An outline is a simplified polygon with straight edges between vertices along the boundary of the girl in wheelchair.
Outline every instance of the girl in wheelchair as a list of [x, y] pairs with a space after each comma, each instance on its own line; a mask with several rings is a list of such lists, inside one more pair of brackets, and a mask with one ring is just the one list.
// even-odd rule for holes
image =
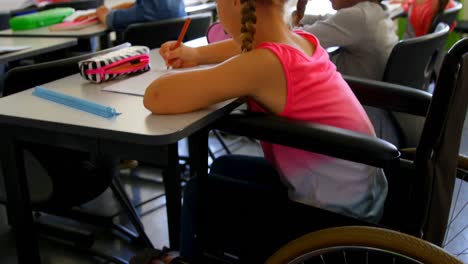
[[[197, 178], [188, 182], [184, 194], [181, 255], [202, 263], [201, 256], [206, 255], [232, 263], [261, 263], [278, 248], [293, 238], [316, 229], [362, 221], [376, 222], [380, 219], [387, 190], [387, 183], [382, 171], [376, 168], [283, 146], [261, 142], [265, 157], [227, 156], [216, 159], [212, 165], [209, 178], [203, 188], [204, 201], [200, 201]], [[267, 113], [291, 119], [324, 124], [350, 130], [368, 135], [374, 135], [374, 129], [362, 107], [315, 36], [299, 30], [292, 31], [285, 21], [288, 0], [217, 0], [220, 23], [232, 39], [196, 48], [182, 45], [176, 49], [174, 41], [163, 44], [159, 51], [169, 67], [183, 68], [206, 64], [218, 64], [213, 67], [175, 73], [169, 73], [155, 80], [147, 89], [144, 98], [144, 106], [155, 114], [173, 114], [194, 111], [231, 98], [247, 97], [249, 111]], [[203, 237], [203, 246], [198, 240]]]

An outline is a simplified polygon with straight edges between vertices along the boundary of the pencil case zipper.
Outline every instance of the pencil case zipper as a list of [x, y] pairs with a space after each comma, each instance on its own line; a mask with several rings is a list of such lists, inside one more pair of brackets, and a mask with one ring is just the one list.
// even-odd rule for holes
[[[123, 59], [118, 61], [99, 68], [97, 69], [90, 69], [85, 71], [86, 74], [96, 74], [100, 75], [101, 79], [104, 79], [105, 75], [114, 74], [122, 74], [136, 71], [146, 68], [150, 61], [149, 55], [143, 54]], [[142, 64], [132, 68], [130, 64], [128, 68], [119, 70], [113, 70], [113, 68], [117, 68], [122, 67], [125, 65], [123, 64], [129, 63], [136, 60], [140, 61], [136, 64]]]

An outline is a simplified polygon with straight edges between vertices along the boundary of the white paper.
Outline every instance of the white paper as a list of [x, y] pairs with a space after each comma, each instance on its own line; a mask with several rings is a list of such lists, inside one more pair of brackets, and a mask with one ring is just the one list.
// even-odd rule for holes
[[80, 16], [86, 15], [90, 15], [96, 13], [96, 9], [89, 9], [85, 10], [77, 10], [72, 14], [64, 19], [63, 22], [71, 22], [73, 21]]
[[192, 70], [205, 69], [213, 67], [213, 65], [202, 65], [194, 67], [182, 69], [174, 69], [170, 70], [162, 69], [151, 69], [150, 71], [134, 76], [130, 77], [126, 79], [119, 79], [105, 87], [101, 89], [104, 91], [127, 94], [131, 95], [144, 96], [146, 89], [154, 80], [168, 72], [184, 72]]
[[30, 46], [0, 46], [0, 54], [11, 52], [19, 51], [22, 50], [30, 48]]

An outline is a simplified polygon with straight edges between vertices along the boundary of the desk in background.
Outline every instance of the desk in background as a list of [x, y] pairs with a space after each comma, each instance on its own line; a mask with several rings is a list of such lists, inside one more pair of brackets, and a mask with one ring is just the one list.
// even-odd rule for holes
[[77, 44], [77, 38], [34, 38], [16, 37], [12, 38], [4, 37], [0, 37], [0, 47], [5, 46], [30, 46], [28, 48], [18, 51], [4, 53], [0, 53], [0, 96], [2, 95], [3, 89], [3, 79], [5, 71], [5, 67], [9, 62], [27, 58], [39, 55], [66, 48], [73, 46]]
[[185, 9], [185, 10], [188, 16], [189, 15], [200, 13], [211, 12], [214, 20], [216, 17], [216, 11], [217, 11], [216, 7], [216, 3], [212, 2], [210, 2], [206, 3], [193, 5], [187, 5]]
[[[335, 14], [337, 11], [333, 9], [330, 1], [328, 0], [310, 0], [307, 5], [306, 8], [305, 14], [312, 15], [320, 15]], [[387, 7], [387, 11], [389, 14], [391, 18], [395, 17], [399, 15], [404, 11], [400, 4], [390, 4], [390, 1], [386, 0], [381, 2], [383, 3], [382, 4]]]
[[[19, 263], [40, 263], [40, 257], [32, 218], [27, 181], [23, 171], [22, 154], [16, 143], [23, 141], [62, 146], [125, 159], [135, 159], [151, 163], [157, 162], [166, 164], [163, 176], [166, 193], [167, 215], [171, 248], [177, 249], [179, 245], [179, 236], [181, 201], [180, 176], [178, 170], [178, 141], [189, 136], [191, 160], [205, 161], [205, 164], [192, 166], [195, 174], [207, 174], [207, 145], [207, 127], [220, 118], [229, 113], [239, 105], [239, 101], [227, 101], [196, 112], [177, 115], [153, 115], [143, 107], [142, 97], [100, 91], [110, 83], [97, 85], [85, 81], [78, 73], [71, 76], [46, 84], [46, 87], [71, 95], [114, 107], [123, 114], [115, 118], [108, 119], [39, 98], [31, 95], [31, 89], [0, 99], [0, 160], [2, 164], [8, 201], [7, 211], [10, 219], [14, 219], [15, 237]], [[151, 50], [151, 65], [165, 70], [165, 65], [157, 50]], [[138, 76], [134, 76], [134, 85], [138, 85]], [[206, 140], [197, 144], [198, 137]]]
[[0, 65], [8, 63], [8, 62], [26, 58], [42, 54], [61, 49], [73, 46], [77, 44], [77, 38], [42, 38], [20, 37], [6, 38], [8, 37], [0, 37], [0, 47], [5, 46], [29, 46], [29, 48], [14, 52], [0, 53]]
[[35, 38], [39, 37], [44, 38], [74, 38], [79, 40], [84, 39], [90, 39], [94, 37], [100, 37], [102, 48], [106, 48], [110, 46], [109, 31], [106, 26], [99, 24], [95, 25], [78, 30], [58, 31], [51, 31], [46, 27], [39, 28], [28, 30], [22, 30], [14, 31], [10, 29], [2, 30], [0, 32], [0, 37], [28, 37]]

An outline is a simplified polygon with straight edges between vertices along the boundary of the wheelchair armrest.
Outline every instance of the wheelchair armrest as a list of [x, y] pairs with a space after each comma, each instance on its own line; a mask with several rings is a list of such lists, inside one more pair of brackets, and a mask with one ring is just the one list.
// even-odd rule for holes
[[326, 125], [293, 120], [261, 113], [244, 112], [240, 113], [232, 114], [215, 123], [214, 128], [234, 134], [246, 136], [273, 143], [292, 147], [356, 162], [367, 164], [377, 167], [386, 168], [390, 167], [393, 162], [398, 161], [400, 154], [397, 148], [389, 142], [374, 137], [344, 129]]
[[356, 96], [362, 104], [388, 110], [411, 114], [421, 116], [426, 116], [432, 97], [430, 93], [418, 89], [386, 82], [372, 80], [368, 79], [349, 76], [343, 76], [346, 81]]

